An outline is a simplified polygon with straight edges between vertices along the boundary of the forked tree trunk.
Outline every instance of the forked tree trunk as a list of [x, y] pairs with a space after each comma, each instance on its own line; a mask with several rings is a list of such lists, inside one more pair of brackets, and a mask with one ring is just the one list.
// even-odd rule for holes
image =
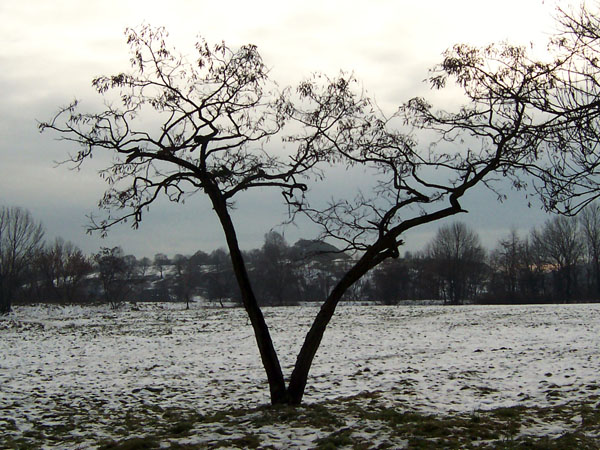
[[361, 259], [354, 265], [338, 283], [332, 291], [322, 306], [309, 331], [299, 354], [287, 388], [278, 358], [273, 345], [269, 330], [255, 296], [250, 283], [241, 252], [238, 245], [234, 227], [227, 210], [217, 211], [223, 227], [228, 244], [233, 267], [240, 289], [244, 306], [248, 314], [253, 328], [263, 364], [267, 375], [270, 391], [272, 404], [285, 404], [298, 405], [302, 402], [311, 366], [324, 334], [339, 302], [348, 289], [367, 272], [387, 257], [374, 249], [365, 253]]
[[398, 257], [396, 237], [407, 229], [451, 215], [461, 211], [457, 202], [450, 207], [427, 216], [421, 216], [405, 223], [404, 227], [398, 227], [392, 232], [379, 238], [341, 279], [333, 289], [321, 307], [306, 337], [299, 353], [287, 389], [279, 361], [266, 323], [253, 291], [238, 242], [234, 226], [228, 211], [226, 200], [216, 186], [205, 181], [205, 191], [211, 199], [215, 211], [221, 223], [227, 242], [234, 271], [240, 290], [243, 304], [252, 325], [262, 361], [269, 383], [272, 405], [285, 404], [298, 405], [302, 402], [311, 366], [326, 329], [340, 300], [351, 286], [373, 268], [389, 257]]

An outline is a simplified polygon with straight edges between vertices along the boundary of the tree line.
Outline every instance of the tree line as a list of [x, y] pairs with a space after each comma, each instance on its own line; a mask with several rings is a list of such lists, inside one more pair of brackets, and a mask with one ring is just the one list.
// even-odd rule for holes
[[[446, 304], [477, 303], [510, 303], [595, 301], [600, 299], [600, 205], [594, 203], [585, 208], [578, 217], [554, 216], [539, 228], [534, 228], [524, 237], [514, 230], [501, 238], [490, 251], [484, 248], [476, 231], [459, 221], [441, 226], [430, 242], [421, 250], [384, 262], [345, 294], [345, 300], [389, 304], [414, 300], [430, 300]], [[1, 207], [0, 212], [0, 275], [3, 311], [10, 311], [11, 300], [22, 303], [81, 303], [106, 302], [116, 309], [123, 301], [175, 301], [188, 303], [200, 299], [218, 304], [241, 304], [240, 294], [236, 284], [229, 254], [222, 247], [209, 253], [200, 250], [191, 255], [178, 254], [172, 257], [158, 252], [153, 259], [124, 254], [122, 247], [102, 248], [93, 255], [86, 255], [74, 244], [61, 238], [45, 243], [43, 225], [34, 220], [29, 212], [20, 208]], [[300, 239], [291, 246], [277, 230], [265, 234], [263, 247], [243, 252], [253, 286], [263, 305], [278, 306], [317, 301], [325, 295], [354, 261], [354, 257], [323, 241]]]
[[596, 301], [600, 300], [600, 206], [594, 203], [587, 206], [580, 215], [574, 217], [556, 216], [549, 219], [540, 227], [533, 228], [523, 237], [515, 229], [499, 239], [493, 249], [487, 250], [481, 244], [477, 233], [462, 222], [456, 222], [440, 227], [435, 236], [423, 250], [385, 263], [373, 272], [373, 284], [369, 288], [375, 295], [364, 294], [366, 298], [374, 298], [384, 303], [392, 304], [402, 300], [437, 299], [445, 304], [478, 303], [526, 303]]

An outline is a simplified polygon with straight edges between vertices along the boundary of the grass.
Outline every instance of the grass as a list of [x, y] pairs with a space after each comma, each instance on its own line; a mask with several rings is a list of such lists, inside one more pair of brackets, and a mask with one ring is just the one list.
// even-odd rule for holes
[[348, 446], [352, 446], [355, 442], [352, 436], [352, 429], [343, 429], [336, 431], [325, 437], [316, 440], [316, 448], [320, 450], [324, 450], [335, 449], [342, 447]]
[[[452, 449], [600, 449], [600, 407], [594, 401], [566, 403], [545, 408], [518, 406], [476, 411], [469, 414], [435, 415], [406, 410], [400, 405], [389, 405], [383, 401], [384, 393], [368, 393], [362, 395], [298, 407], [283, 406], [225, 410], [203, 415], [189, 408], [162, 408], [157, 404], [117, 411], [100, 407], [96, 410], [67, 415], [65, 406], [58, 403], [50, 416], [53, 424], [31, 423], [28, 430], [20, 432], [10, 419], [2, 419], [7, 426], [0, 436], [0, 448], [28, 449], [49, 448], [98, 448], [104, 450], [238, 448], [285, 448], [302, 442], [318, 449], [373, 449], [396, 448], [427, 449], [445, 448]], [[553, 430], [552, 434], [543, 430]]]
[[99, 450], [133, 450], [154, 449], [160, 447], [160, 443], [155, 438], [149, 437], [143, 438], [134, 438], [128, 439], [118, 442], [114, 441], [110, 441], [100, 444]]

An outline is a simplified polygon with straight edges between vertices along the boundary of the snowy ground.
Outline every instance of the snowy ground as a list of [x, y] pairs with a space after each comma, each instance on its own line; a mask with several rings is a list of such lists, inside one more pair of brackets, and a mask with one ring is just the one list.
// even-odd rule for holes
[[[366, 392], [382, 391], [382, 401], [423, 412], [462, 413], [516, 405], [541, 407], [597, 397], [600, 392], [600, 304], [575, 305], [442, 307], [438, 306], [341, 306], [329, 327], [312, 369], [305, 400], [308, 404]], [[128, 307], [115, 313], [106, 307], [65, 307], [43, 306], [17, 307], [10, 316], [0, 319], [0, 429], [10, 423], [16, 434], [26, 432], [42, 422], [58, 420], [54, 410], [68, 408], [71, 414], [94, 427], [88, 416], [97, 410], [115, 411], [157, 403], [163, 408], [187, 406], [203, 413], [234, 407], [251, 407], [268, 403], [268, 391], [250, 326], [242, 309], [204, 309], [197, 306], [186, 312], [181, 305], [141, 304], [138, 311]], [[313, 307], [266, 308], [265, 313], [285, 370], [288, 375], [303, 338], [317, 310]]]

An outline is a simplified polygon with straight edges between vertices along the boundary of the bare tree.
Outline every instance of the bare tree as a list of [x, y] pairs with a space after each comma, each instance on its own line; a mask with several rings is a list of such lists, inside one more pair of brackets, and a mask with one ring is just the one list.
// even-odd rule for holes
[[170, 265], [170, 261], [166, 254], [161, 253], [157, 253], [154, 257], [154, 267], [158, 270], [159, 270], [161, 280], [163, 277], [163, 273], [165, 266]]
[[0, 211], [0, 314], [8, 314], [11, 310], [13, 296], [21, 281], [20, 277], [27, 266], [32, 264], [37, 253], [43, 244], [44, 231], [42, 225], [34, 220], [28, 211], [17, 207], [9, 207], [1, 206]]
[[498, 246], [494, 253], [495, 258], [498, 263], [497, 265], [501, 270], [504, 275], [505, 284], [510, 295], [515, 296], [518, 290], [518, 284], [519, 274], [521, 270], [522, 262], [522, 244], [516, 229], [512, 229], [507, 237], [499, 241]]
[[[82, 150], [71, 157], [72, 162], [78, 167], [96, 151], [107, 151], [115, 155], [116, 161], [101, 173], [111, 185], [100, 203], [110, 214], [92, 227], [104, 232], [112, 225], [131, 219], [136, 227], [146, 209], [163, 191], [171, 201], [183, 201], [186, 196], [201, 190], [208, 196], [223, 228], [243, 302], [255, 332], [256, 339], [269, 382], [273, 403], [281, 403], [287, 399], [283, 374], [273, 346], [269, 331], [252, 290], [229, 210], [235, 195], [248, 189], [270, 187], [278, 188], [288, 195], [297, 190], [306, 190], [306, 185], [299, 180], [309, 172], [318, 160], [310, 148], [300, 149], [286, 161], [264, 151], [266, 141], [281, 130], [287, 105], [285, 96], [274, 93], [275, 86], [268, 80], [267, 69], [254, 46], [245, 46], [234, 52], [221, 43], [211, 49], [203, 40], [197, 43], [198, 58], [192, 63], [166, 46], [164, 30], [145, 27], [138, 31], [127, 29], [127, 40], [131, 48], [133, 73], [98, 78], [92, 83], [101, 95], [114, 88], [119, 91], [123, 109], [110, 108], [101, 114], [80, 114], [75, 103], [63, 108], [51, 122], [41, 124], [41, 129], [55, 129], [66, 139], [81, 144]], [[162, 125], [153, 133], [135, 127], [142, 113], [154, 116]], [[124, 212], [114, 216], [109, 212]]]
[[593, 276], [593, 284], [595, 288], [595, 295], [600, 297], [600, 204], [596, 202], [585, 207], [579, 217], [580, 224], [585, 241], [589, 263], [591, 264]]
[[194, 261], [194, 259], [180, 254], [176, 254], [173, 259], [173, 264], [175, 267], [174, 286], [178, 301], [186, 301], [186, 309], [189, 309], [189, 305], [193, 291], [195, 286], [195, 282], [198, 278], [198, 268]]
[[499, 240], [496, 247], [490, 255], [490, 259], [494, 272], [498, 274], [500, 288], [503, 292], [504, 299], [515, 301], [521, 293], [520, 279], [525, 268], [524, 248], [524, 244], [518, 234], [516, 229], [512, 229], [506, 237]]
[[[439, 111], [423, 98], [410, 99], [395, 115], [386, 118], [368, 98], [351, 89], [352, 79], [341, 77], [330, 81], [323, 88], [319, 79], [307, 81], [298, 88], [305, 102], [290, 113], [305, 127], [293, 140], [302, 146], [319, 148], [317, 153], [348, 166], [358, 165], [370, 169], [376, 184], [371, 195], [360, 193], [352, 200], [344, 199], [332, 201], [326, 208], [300, 203], [298, 209], [322, 227], [324, 236], [346, 243], [346, 249], [362, 252], [361, 256], [329, 294], [308, 333], [291, 376], [288, 391], [291, 398], [298, 398], [304, 390], [307, 374], [324, 332], [344, 292], [371, 269], [390, 257], [397, 257], [404, 233], [413, 228], [466, 212], [461, 203], [466, 193], [477, 186], [486, 186], [504, 198], [497, 181], [510, 181], [514, 190], [530, 189], [537, 193], [547, 209], [565, 214], [574, 214], [600, 194], [597, 179], [600, 158], [594, 150], [598, 142], [599, 89], [597, 56], [599, 52], [600, 22], [592, 21], [594, 34], [587, 43], [580, 44], [580, 26], [566, 31], [551, 43], [552, 58], [547, 61], [531, 58], [525, 48], [504, 44], [478, 48], [460, 44], [447, 52], [441, 64], [435, 68], [429, 80], [434, 89], [442, 89], [452, 84], [461, 89], [468, 102], [454, 112]], [[416, 142], [419, 135], [431, 140], [432, 133], [438, 136], [421, 150]], [[412, 133], [400, 133], [395, 126], [400, 122], [412, 127]], [[563, 15], [565, 25], [586, 18]]]
[[373, 271], [372, 278], [372, 286], [370, 288], [376, 300], [380, 301], [384, 304], [396, 304], [399, 300], [403, 300], [409, 298], [413, 290], [410, 285], [411, 277], [409, 273], [409, 267], [406, 260], [400, 258], [388, 260], [379, 265], [377, 269]]
[[141, 278], [145, 277], [148, 270], [152, 264], [151, 263], [150, 259], [147, 257], [142, 257], [142, 258], [138, 260], [138, 265]]
[[434, 262], [436, 271], [442, 282], [441, 284], [445, 300], [451, 304], [460, 304], [470, 294], [475, 294], [469, 287], [479, 285], [484, 271], [486, 255], [476, 232], [468, 227], [462, 222], [456, 222], [439, 228], [433, 240], [428, 244], [426, 252]]
[[253, 262], [252, 280], [263, 304], [279, 305], [292, 304], [298, 300], [299, 286], [298, 278], [291, 260], [290, 248], [283, 235], [275, 231], [271, 231], [265, 234], [264, 243], [261, 249], [254, 254]]
[[540, 299], [547, 300], [551, 294], [551, 290], [546, 281], [547, 267], [543, 248], [538, 245], [539, 239], [536, 239], [537, 230], [533, 229], [528, 237], [523, 240], [522, 254], [523, 258], [523, 271], [521, 275], [521, 284], [523, 287], [523, 292], [526, 297], [533, 299]]
[[43, 277], [45, 286], [52, 292], [52, 296], [57, 299], [63, 301], [70, 302], [74, 301], [79, 294], [84, 278], [92, 269], [91, 263], [78, 247], [70, 242], [66, 242], [61, 238], [57, 238], [52, 245], [45, 248], [40, 251], [36, 261], [36, 265]]
[[577, 221], [573, 218], [558, 216], [547, 221], [540, 231], [533, 230], [532, 237], [536, 246], [540, 249], [541, 254], [547, 264], [551, 266], [555, 271], [558, 277], [557, 284], [559, 295], [563, 296], [563, 300], [570, 300], [577, 282], [576, 275], [576, 266], [580, 262], [584, 252], [584, 243], [580, 234]]
[[209, 299], [218, 301], [223, 308], [223, 300], [232, 300], [233, 296], [233, 292], [232, 283], [235, 277], [230, 257], [222, 247], [213, 251], [209, 256], [209, 269], [204, 275], [206, 282], [206, 294]]
[[118, 309], [132, 291], [132, 286], [135, 276], [135, 263], [128, 258], [123, 254], [123, 250], [118, 246], [113, 248], [102, 248], [94, 257], [98, 270], [100, 281], [101, 281], [105, 300], [109, 303], [112, 309]]
[[[460, 203], [467, 192], [479, 185], [495, 188], [494, 180], [508, 178], [516, 189], [524, 189], [528, 178], [538, 193], [554, 195], [545, 204], [547, 208], [572, 213], [598, 192], [592, 161], [582, 157], [581, 143], [595, 145], [598, 141], [594, 133], [597, 105], [593, 61], [584, 59], [588, 47], [568, 49], [566, 37], [576, 46], [575, 31], [554, 42], [555, 58], [548, 62], [532, 60], [524, 49], [505, 45], [480, 49], [460, 45], [449, 51], [430, 78], [433, 88], [442, 89], [452, 81], [463, 90], [468, 103], [455, 112], [437, 112], [425, 99], [412, 99], [391, 116], [385, 116], [351, 76], [315, 77], [300, 84], [296, 91], [276, 90], [254, 45], [234, 51], [221, 44], [211, 49], [203, 40], [197, 44], [198, 57], [193, 63], [166, 47], [164, 31], [147, 28], [126, 31], [132, 54], [133, 72], [98, 78], [92, 82], [101, 95], [115, 89], [122, 105], [94, 114], [81, 114], [73, 103], [39, 127], [56, 131], [66, 140], [81, 144], [81, 150], [70, 159], [78, 167], [97, 152], [109, 152], [113, 162], [101, 173], [110, 185], [100, 205], [108, 210], [108, 216], [91, 227], [104, 232], [114, 224], [130, 219], [136, 227], [146, 210], [161, 193], [176, 202], [201, 190], [208, 197], [222, 227], [244, 306], [249, 316], [270, 387], [272, 403], [301, 403], [312, 362], [339, 301], [352, 285], [385, 260], [398, 257], [403, 234], [410, 229], [466, 212]], [[280, 189], [292, 214], [304, 214], [322, 227], [324, 236], [359, 254], [357, 260], [330, 290], [306, 337], [287, 385], [249, 278], [229, 209], [238, 193], [255, 188]], [[375, 181], [373, 191], [326, 204], [306, 199], [307, 177], [325, 176], [330, 165], [365, 168]], [[295, 123], [296, 133], [283, 139], [296, 148], [293, 153], [268, 152], [264, 143], [281, 132], [287, 120]], [[420, 129], [428, 139], [434, 132], [439, 146], [418, 147]], [[584, 98], [588, 83], [592, 93]], [[397, 127], [403, 123], [407, 126], [402, 133]], [[574, 92], [576, 104], [570, 101]]]

